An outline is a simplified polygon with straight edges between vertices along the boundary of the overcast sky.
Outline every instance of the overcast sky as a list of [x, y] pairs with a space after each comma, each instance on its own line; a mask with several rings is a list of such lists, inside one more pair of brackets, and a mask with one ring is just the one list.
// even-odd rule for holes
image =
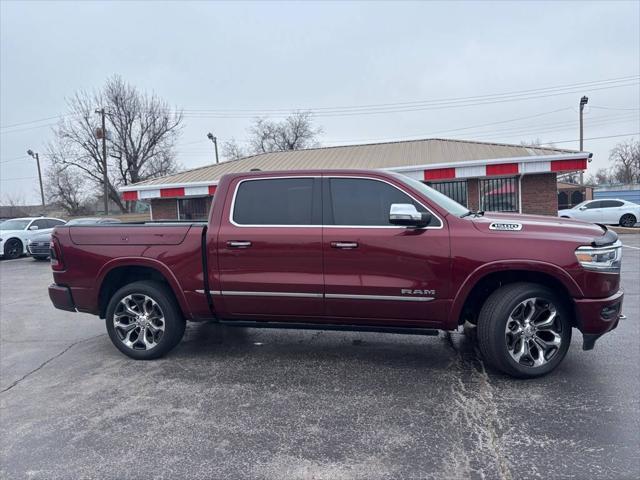
[[[530, 2], [320, 3], [106, 2], [22, 2], [2, 0], [1, 4], [0, 101], [0, 198], [21, 196], [28, 203], [38, 202], [36, 163], [24, 154], [28, 148], [42, 152], [51, 136], [51, 120], [22, 124], [66, 113], [65, 100], [77, 90], [99, 88], [110, 75], [118, 74], [141, 89], [156, 93], [175, 106], [188, 111], [177, 159], [186, 169], [213, 162], [213, 149], [205, 134], [211, 130], [222, 142], [230, 138], [244, 139], [251, 120], [249, 113], [226, 118], [194, 110], [268, 110], [406, 104], [317, 116], [323, 145], [437, 137], [516, 143], [525, 140], [555, 141], [559, 147], [578, 149], [578, 99], [584, 94], [590, 98], [585, 120], [585, 150], [595, 153], [590, 172], [607, 164], [608, 151], [618, 142], [640, 134], [640, 2]], [[478, 96], [478, 101], [415, 103]], [[531, 93], [497, 97], [486, 96], [525, 90]]]

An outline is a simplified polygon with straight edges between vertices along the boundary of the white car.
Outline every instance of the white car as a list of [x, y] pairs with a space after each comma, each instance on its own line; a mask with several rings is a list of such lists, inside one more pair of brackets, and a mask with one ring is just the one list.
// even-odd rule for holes
[[598, 200], [589, 200], [581, 203], [570, 209], [566, 209], [558, 211], [558, 216], [566, 218], [571, 218], [588, 222], [632, 227], [640, 220], [640, 205], [625, 200], [617, 199], [600, 199]]
[[51, 232], [56, 225], [63, 225], [65, 221], [57, 218], [37, 217], [10, 219], [0, 223], [0, 257], [11, 259], [15, 259], [22, 255], [27, 253], [26, 246], [30, 237], [39, 233], [46, 232]]

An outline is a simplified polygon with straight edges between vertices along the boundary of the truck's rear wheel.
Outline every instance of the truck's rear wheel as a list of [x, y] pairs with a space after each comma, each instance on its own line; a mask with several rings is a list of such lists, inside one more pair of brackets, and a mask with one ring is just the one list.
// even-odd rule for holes
[[162, 283], [150, 281], [138, 281], [125, 286], [118, 290], [112, 297], [107, 307], [106, 314], [106, 325], [109, 336], [116, 347], [129, 357], [140, 360], [157, 358], [165, 354], [178, 344], [182, 338], [185, 330], [185, 321], [180, 312], [171, 291]]
[[478, 338], [479, 346], [485, 360], [493, 367], [513, 376], [521, 378], [530, 378], [544, 375], [555, 369], [565, 356], [571, 340], [571, 325], [568, 312], [564, 302], [548, 288], [534, 283], [515, 283], [499, 288], [487, 299], [481, 310], [478, 323]]

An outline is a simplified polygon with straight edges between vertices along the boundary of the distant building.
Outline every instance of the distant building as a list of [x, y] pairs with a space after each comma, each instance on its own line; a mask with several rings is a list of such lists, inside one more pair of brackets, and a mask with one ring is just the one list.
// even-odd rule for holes
[[587, 185], [581, 185], [573, 183], [559, 181], [557, 185], [558, 191], [558, 210], [571, 208], [581, 203], [586, 200], [593, 200], [593, 186]]
[[342, 169], [383, 169], [401, 173], [426, 183], [471, 209], [550, 215], [556, 215], [558, 208], [558, 193], [556, 173], [585, 170], [591, 153], [553, 148], [442, 139], [420, 140], [320, 148], [268, 153], [199, 168], [131, 185], [120, 189], [125, 200], [142, 200], [150, 202], [152, 218], [156, 220], [166, 219], [205, 220], [219, 180], [224, 174], [250, 171], [255, 168], [264, 171], [284, 170], [291, 171], [311, 168]]
[[599, 186], [594, 191], [594, 198], [596, 199], [613, 198], [625, 200], [640, 204], [640, 183], [635, 184], [615, 185]]

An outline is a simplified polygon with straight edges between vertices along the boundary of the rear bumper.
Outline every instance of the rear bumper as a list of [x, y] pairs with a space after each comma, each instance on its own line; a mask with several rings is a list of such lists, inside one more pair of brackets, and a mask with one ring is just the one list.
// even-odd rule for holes
[[624, 292], [621, 290], [609, 297], [594, 299], [574, 299], [577, 326], [583, 334], [583, 349], [588, 350], [592, 349], [597, 339], [604, 334], [616, 328], [621, 315]]
[[75, 312], [76, 311], [76, 307], [72, 296], [71, 291], [68, 287], [52, 284], [48, 287], [49, 296], [55, 308], [63, 310]]

